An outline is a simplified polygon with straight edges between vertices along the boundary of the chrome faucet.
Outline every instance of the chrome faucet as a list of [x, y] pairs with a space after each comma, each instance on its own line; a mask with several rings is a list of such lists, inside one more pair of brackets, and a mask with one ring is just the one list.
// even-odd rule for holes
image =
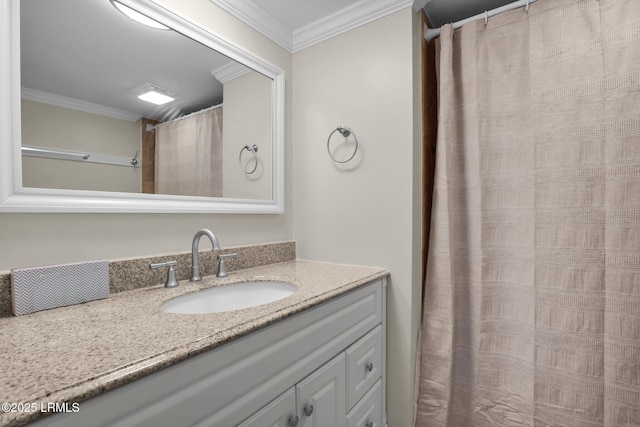
[[206, 229], [200, 229], [195, 233], [192, 243], [192, 273], [189, 282], [195, 282], [203, 280], [200, 274], [199, 258], [198, 247], [200, 238], [204, 235], [208, 237], [212, 244], [212, 251], [221, 249], [218, 241], [214, 234], [210, 230]]

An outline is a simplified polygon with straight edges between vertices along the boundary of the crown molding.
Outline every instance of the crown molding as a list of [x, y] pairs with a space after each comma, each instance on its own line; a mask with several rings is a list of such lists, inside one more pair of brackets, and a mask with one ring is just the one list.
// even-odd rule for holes
[[237, 62], [232, 61], [211, 71], [211, 74], [219, 81], [223, 84], [227, 83], [229, 81], [239, 77], [251, 71], [249, 68]]
[[249, 0], [210, 0], [210, 1], [229, 13], [242, 21], [274, 42], [288, 51], [292, 53], [292, 33], [272, 16]]
[[123, 110], [113, 108], [72, 98], [62, 96], [29, 88], [22, 87], [21, 92], [21, 97], [25, 99], [84, 112], [113, 118], [133, 122], [138, 121], [141, 117], [140, 115]]
[[292, 31], [288, 29], [267, 12], [254, 4], [252, 0], [209, 0], [228, 12], [288, 51], [294, 53], [335, 36], [371, 22], [405, 8], [414, 6], [414, 0], [362, 0], [347, 7]]
[[354, 4], [293, 31], [293, 53], [311, 46], [343, 33], [364, 25], [413, 5], [414, 0], [362, 0]]

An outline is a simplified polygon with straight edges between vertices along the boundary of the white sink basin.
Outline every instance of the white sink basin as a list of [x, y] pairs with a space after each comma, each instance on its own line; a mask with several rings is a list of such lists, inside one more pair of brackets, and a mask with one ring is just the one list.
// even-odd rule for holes
[[293, 294], [297, 288], [293, 285], [287, 283], [274, 281], [250, 281], [211, 288], [172, 299], [161, 306], [161, 310], [168, 313], [189, 314], [202, 314], [232, 311], [262, 305], [282, 299]]

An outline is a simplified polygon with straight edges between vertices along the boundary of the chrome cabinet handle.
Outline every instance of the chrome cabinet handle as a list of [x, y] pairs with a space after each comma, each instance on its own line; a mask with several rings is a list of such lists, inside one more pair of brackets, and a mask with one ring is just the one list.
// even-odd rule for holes
[[[296, 416], [293, 416], [289, 418], [288, 423], [288, 427], [297, 427], [299, 420], [300, 419]], [[369, 426], [367, 427], [371, 427], [373, 426]]]
[[303, 411], [305, 415], [307, 417], [312, 415], [314, 408], [312, 404], [308, 404], [303, 407]]
[[366, 364], [366, 370], [369, 372], [373, 371], [374, 366], [372, 362], [370, 362]]

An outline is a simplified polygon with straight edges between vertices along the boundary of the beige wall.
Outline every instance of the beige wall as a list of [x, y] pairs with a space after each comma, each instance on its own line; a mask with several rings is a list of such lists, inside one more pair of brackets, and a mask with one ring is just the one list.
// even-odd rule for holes
[[[257, 72], [252, 71], [224, 83], [223, 90], [223, 138], [224, 142], [223, 163], [223, 197], [257, 199], [272, 199], [272, 164], [271, 160], [272, 152], [272, 80]], [[240, 169], [239, 160], [239, 154], [245, 145], [255, 145], [259, 148], [257, 154], [258, 164], [253, 174], [246, 174]], [[253, 155], [248, 150], [244, 150], [242, 157], [243, 167], [248, 170], [252, 170], [255, 165]]]
[[[140, 122], [132, 122], [23, 99], [22, 104], [22, 144], [26, 145], [127, 157], [132, 158], [141, 151], [141, 135]], [[137, 168], [73, 161], [29, 157], [24, 156], [23, 161], [23, 187], [78, 189], [87, 190], [129, 192], [141, 193], [141, 170]]]
[[[196, 230], [203, 227], [213, 229], [223, 246], [289, 240], [293, 239], [293, 211], [291, 201], [291, 180], [287, 180], [285, 189], [286, 213], [282, 215], [128, 214], [0, 214], [0, 271], [6, 271], [14, 267], [102, 259], [114, 259], [175, 252], [189, 252], [191, 247], [191, 239]], [[202, 26], [285, 70], [287, 107], [291, 106], [291, 54], [278, 46], [207, 0], [161, 0], [162, 4]], [[286, 147], [286, 170], [290, 174], [292, 162], [291, 141], [291, 109], [288, 107], [285, 133], [287, 137]]]
[[[415, 337], [418, 329], [420, 290], [419, 258], [420, 244], [420, 150], [419, 135], [420, 119], [416, 115], [416, 104], [419, 111], [419, 73], [414, 73], [418, 25], [410, 8], [394, 14], [294, 54], [293, 111], [294, 169], [293, 173], [295, 222], [294, 229], [300, 258], [380, 266], [392, 272], [388, 294], [388, 385], [387, 392], [389, 427], [407, 427], [412, 425], [412, 404]], [[327, 136], [338, 125], [350, 126], [358, 137], [360, 148], [355, 159], [342, 166], [331, 161], [326, 150]], [[340, 139], [336, 132], [331, 140], [338, 145]]]

